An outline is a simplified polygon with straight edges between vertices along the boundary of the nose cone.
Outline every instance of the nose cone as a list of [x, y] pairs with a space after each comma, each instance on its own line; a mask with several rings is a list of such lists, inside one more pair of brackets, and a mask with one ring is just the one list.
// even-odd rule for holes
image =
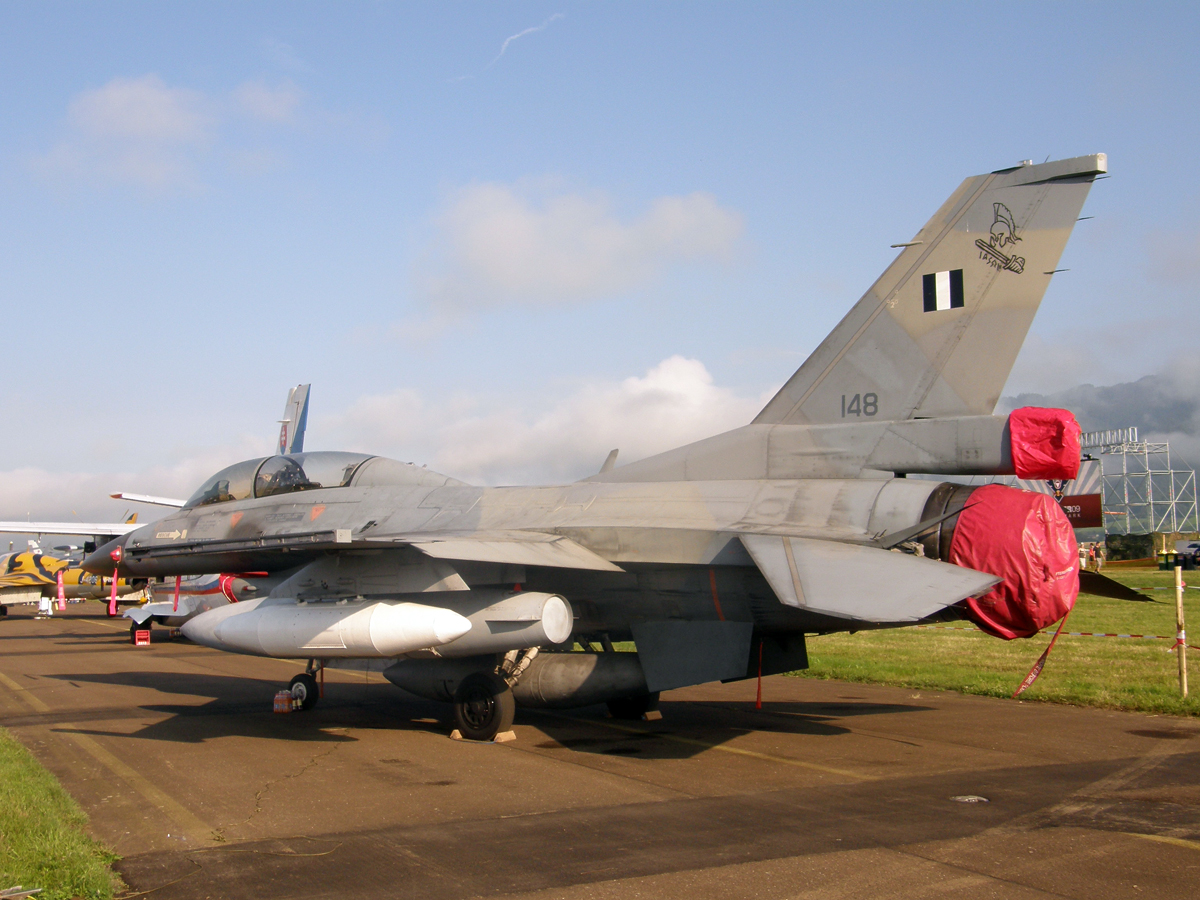
[[433, 620], [433, 629], [439, 643], [448, 643], [464, 635], [471, 630], [472, 624], [467, 618], [452, 610], [437, 608]]
[[84, 570], [92, 574], [111, 576], [118, 568], [118, 560], [123, 559], [128, 533], [106, 543], [84, 558], [81, 565]]
[[194, 617], [185, 622], [181, 628], [183, 635], [192, 642], [216, 649], [221, 649], [216, 640], [214, 629], [219, 620], [212, 618], [213, 610]]
[[258, 603], [251, 603], [222, 606], [202, 612], [185, 622], [181, 629], [184, 636], [195, 643], [216, 649], [238, 652], [244, 648], [231, 645], [225, 632], [228, 628], [227, 620], [238, 615], [252, 612]]

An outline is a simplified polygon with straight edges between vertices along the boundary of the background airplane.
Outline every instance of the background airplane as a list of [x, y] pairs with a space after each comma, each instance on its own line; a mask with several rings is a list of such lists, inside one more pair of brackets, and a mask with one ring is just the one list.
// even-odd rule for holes
[[[6, 616], [10, 605], [38, 605], [43, 614], [53, 614], [52, 601], [59, 599], [108, 599], [112, 592], [112, 578], [87, 572], [81, 566], [81, 548], [63, 548], [53, 553], [44, 553], [35, 541], [30, 541], [28, 549], [0, 555], [0, 616]], [[120, 578], [117, 582], [117, 599], [126, 602], [138, 602], [146, 595], [141, 591], [146, 581]], [[135, 526], [136, 514], [127, 521], [131, 528]]]
[[[418, 695], [452, 702], [458, 728], [467, 738], [490, 739], [510, 726], [515, 705], [576, 706], [606, 701], [615, 715], [644, 714], [664, 689], [805, 668], [805, 635], [966, 617], [999, 638], [1030, 636], [1069, 612], [1079, 589], [1078, 553], [1070, 523], [1051, 497], [997, 485], [974, 487], [916, 476], [1015, 474], [1024, 478], [1073, 477], [1079, 465], [1078, 425], [1068, 411], [1026, 409], [995, 418], [994, 407], [1094, 179], [1108, 168], [1103, 154], [999, 170], [965, 180], [756, 418], [742, 428], [620, 467], [611, 453], [600, 473], [575, 485], [481, 488], [409, 464], [352, 453], [297, 453], [241, 462], [212, 476], [177, 513], [101, 548], [86, 561], [89, 570], [146, 577], [214, 571], [267, 571], [279, 579], [267, 596], [204, 612], [183, 626], [187, 637], [221, 650], [309, 660], [307, 671], [292, 680], [293, 695], [305, 709], [317, 701], [313, 672], [322, 665], [373, 659], [391, 682]], [[609, 652], [618, 640], [634, 640], [637, 653]]]

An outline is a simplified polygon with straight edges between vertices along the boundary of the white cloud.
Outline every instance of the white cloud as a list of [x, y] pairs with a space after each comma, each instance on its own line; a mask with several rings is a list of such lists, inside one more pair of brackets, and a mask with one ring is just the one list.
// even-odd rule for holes
[[233, 101], [242, 113], [254, 119], [273, 124], [285, 124], [293, 122], [303, 98], [302, 93], [296, 85], [288, 81], [276, 86], [271, 86], [262, 81], [247, 81], [235, 88], [232, 95]]
[[196, 183], [196, 162], [215, 138], [216, 118], [214, 106], [201, 92], [167, 86], [159, 76], [150, 74], [135, 78], [116, 77], [102, 87], [81, 92], [68, 105], [65, 138], [35, 164], [46, 174], [64, 174], [130, 184], [157, 190], [172, 185]]
[[110, 492], [123, 491], [183, 499], [190, 496], [207, 477], [224, 467], [244, 459], [267, 455], [272, 452], [271, 443], [258, 437], [244, 436], [226, 445], [194, 450], [184, 457], [167, 464], [154, 466], [138, 471], [114, 472], [51, 472], [34, 466], [0, 472], [0, 520], [37, 519], [51, 521], [117, 521], [126, 510], [138, 511], [141, 521], [152, 521], [166, 513], [165, 508], [109, 499]]
[[532, 304], [567, 303], [630, 289], [648, 281], [667, 265], [683, 261], [707, 259], [728, 260], [743, 230], [741, 214], [720, 206], [712, 195], [703, 192], [657, 198], [642, 217], [624, 223], [613, 213], [609, 199], [603, 193], [550, 193], [544, 184], [527, 183], [517, 186], [484, 182], [456, 191], [437, 220], [436, 272], [425, 285], [434, 303], [458, 309], [507, 303]]
[[259, 174], [284, 164], [279, 151], [259, 144], [260, 134], [250, 146], [240, 145], [234, 126], [239, 118], [274, 126], [296, 124], [304, 107], [304, 93], [289, 80], [273, 86], [261, 80], [245, 81], [227, 95], [212, 96], [196, 90], [169, 86], [155, 73], [134, 78], [116, 77], [100, 88], [85, 90], [74, 97], [68, 106], [62, 139], [45, 154], [33, 160], [33, 168], [48, 178], [80, 180], [100, 184], [132, 185], [155, 193], [174, 188], [194, 189], [201, 186], [201, 164], [222, 137], [222, 158], [231, 169], [247, 174]]
[[537, 411], [510, 405], [482, 411], [477, 398], [460, 397], [442, 405], [427, 404], [417, 392], [408, 390], [362, 398], [341, 416], [333, 417], [328, 424], [343, 446], [428, 464], [433, 469], [476, 483], [549, 483], [575, 480], [597, 471], [610, 449], [619, 448], [622, 464], [749, 423], [769, 397], [744, 397], [716, 385], [703, 363], [675, 355], [650, 369], [644, 376], [586, 385], [548, 408]]
[[[770, 396], [747, 397], [715, 384], [705, 365], [696, 360], [673, 355], [641, 375], [618, 381], [590, 383], [543, 409], [510, 402], [493, 406], [491, 399], [463, 395], [433, 404], [411, 389], [362, 397], [341, 413], [320, 413], [310, 423], [308, 446], [372, 453], [427, 465], [437, 471], [478, 484], [567, 483], [597, 472], [611, 448], [620, 448], [620, 465], [748, 423]], [[0, 519], [24, 519], [98, 521], [117, 521], [126, 509], [137, 509], [145, 522], [164, 515], [163, 509], [107, 499], [110, 492], [123, 491], [186, 498], [217, 470], [240, 460], [270, 454], [270, 442], [258, 437], [244, 436], [226, 445], [198, 450], [170, 463], [138, 471], [99, 473], [58, 473], [32, 467], [0, 472]]]

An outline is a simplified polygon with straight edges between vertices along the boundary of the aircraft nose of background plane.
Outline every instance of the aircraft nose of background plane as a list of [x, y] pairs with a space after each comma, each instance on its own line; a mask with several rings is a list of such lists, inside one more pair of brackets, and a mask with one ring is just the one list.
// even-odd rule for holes
[[128, 535], [122, 535], [96, 549], [84, 559], [81, 565], [84, 570], [92, 574], [103, 575], [112, 575], [117, 568], [117, 564], [112, 555], [116, 549], [120, 547], [122, 557]]

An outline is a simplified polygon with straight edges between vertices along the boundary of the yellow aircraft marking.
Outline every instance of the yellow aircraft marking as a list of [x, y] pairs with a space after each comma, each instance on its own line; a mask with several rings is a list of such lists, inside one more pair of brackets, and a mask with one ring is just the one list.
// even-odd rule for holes
[[[211, 843], [213, 829], [195, 815], [89, 736], [77, 731], [78, 726], [64, 721], [60, 726], [67, 730], [63, 732], [90, 756], [126, 783], [184, 831], [189, 839], [203, 843]], [[4, 673], [0, 671], [0, 682], [11, 690], [15, 695], [36, 713], [48, 713], [52, 711], [43, 701]]]
[[1200, 842], [1186, 839], [1162, 835], [1147, 834], [1132, 832], [1123, 832], [1124, 834], [1152, 841], [1174, 845], [1196, 850], [1200, 850]]
[[[770, 762], [798, 767], [860, 781], [868, 781], [877, 780], [875, 776], [774, 755], [718, 743], [713, 743], [666, 733], [656, 732], [629, 726], [620, 725], [610, 721], [589, 720], [589, 724], [597, 725], [611, 729], [637, 735], [648, 735], [682, 744], [714, 750]], [[542, 714], [559, 715], [542, 710]]]

